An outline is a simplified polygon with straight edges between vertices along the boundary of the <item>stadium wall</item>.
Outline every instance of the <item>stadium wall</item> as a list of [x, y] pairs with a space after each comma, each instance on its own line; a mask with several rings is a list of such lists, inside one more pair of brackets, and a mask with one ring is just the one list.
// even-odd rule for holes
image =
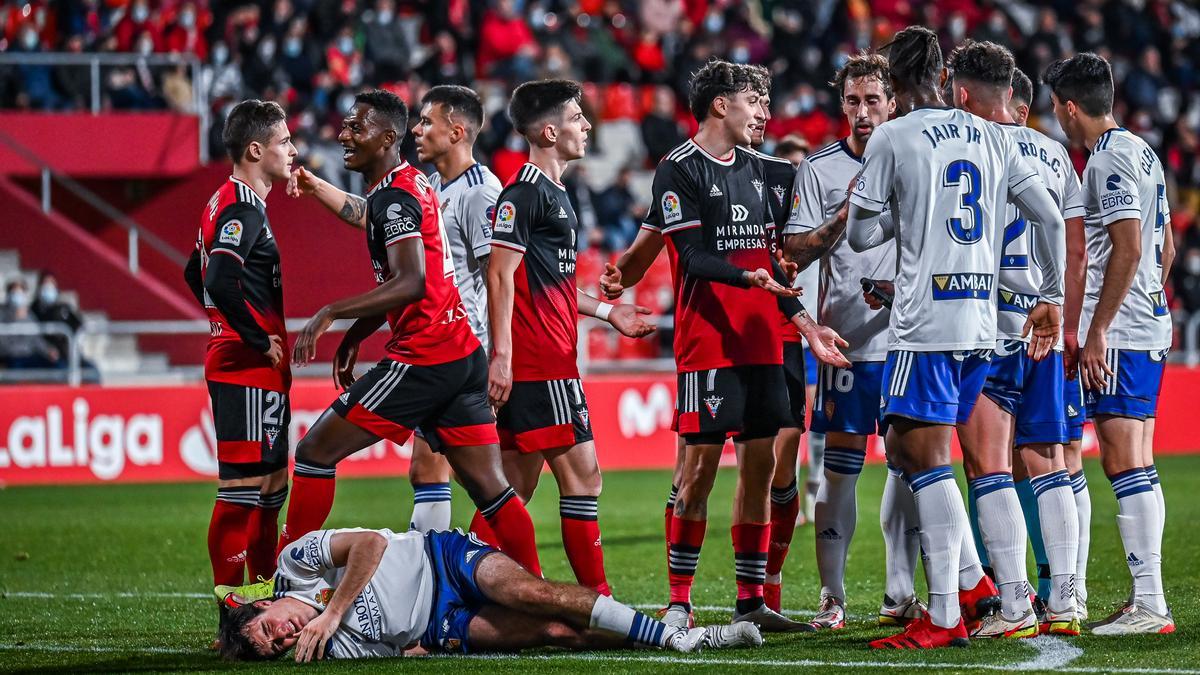
[[[0, 116], [0, 129], [19, 141], [29, 143], [38, 157], [59, 172], [78, 178], [94, 177], [159, 178], [184, 175], [200, 166], [200, 125], [197, 116], [155, 112], [90, 114], [86, 113], [2, 112]], [[4, 144], [0, 144], [0, 175], [37, 175], [40, 167], [29, 162]]]
[[[118, 483], [209, 480], [216, 476], [215, 442], [207, 391], [202, 383], [165, 387], [31, 386], [0, 389], [0, 486], [33, 484]], [[676, 382], [671, 374], [591, 376], [584, 381], [601, 467], [606, 470], [670, 468], [674, 459], [675, 436], [670, 430]], [[1163, 385], [1156, 437], [1156, 453], [1172, 454], [1200, 452], [1193, 424], [1194, 394], [1200, 390], [1200, 370], [1170, 366]], [[385, 441], [354, 455], [339, 466], [339, 476], [388, 476], [406, 474], [411, 450]], [[298, 379], [292, 390], [293, 411], [289, 438], [293, 446], [337, 394], [328, 380]], [[1085, 452], [1092, 455], [1098, 450], [1090, 426], [1085, 433]], [[882, 461], [882, 447], [875, 441], [868, 460]], [[734, 462], [729, 447], [724, 461]]]

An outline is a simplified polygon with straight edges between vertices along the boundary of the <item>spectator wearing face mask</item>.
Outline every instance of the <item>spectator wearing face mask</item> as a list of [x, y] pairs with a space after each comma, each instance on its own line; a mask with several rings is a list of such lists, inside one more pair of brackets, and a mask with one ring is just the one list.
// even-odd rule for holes
[[[61, 352], [44, 337], [38, 334], [28, 335], [7, 335], [0, 339], [0, 363], [11, 369], [53, 369], [66, 367]], [[17, 279], [9, 282], [6, 288], [6, 302], [0, 309], [0, 324], [37, 326], [37, 320], [31, 312], [31, 300], [24, 280]]]
[[124, 17], [118, 23], [114, 32], [117, 39], [117, 47], [119, 51], [137, 51], [141, 49], [138, 41], [143, 33], [149, 33], [152, 45], [152, 52], [161, 37], [160, 28], [157, 24], [157, 17], [153, 16], [150, 5], [149, 0], [134, 0], [129, 6]]
[[405, 76], [410, 67], [409, 57], [411, 50], [405, 37], [402, 25], [396, 16], [394, 0], [377, 0], [373, 10], [365, 13], [363, 17], [362, 31], [364, 36], [367, 62], [373, 66], [376, 78], [387, 80], [399, 79]]
[[164, 36], [164, 43], [165, 51], [169, 53], [192, 53], [202, 60], [208, 60], [208, 44], [203, 32], [211, 18], [206, 12], [202, 18], [194, 2], [186, 2], [179, 8], [174, 21], [167, 30]]

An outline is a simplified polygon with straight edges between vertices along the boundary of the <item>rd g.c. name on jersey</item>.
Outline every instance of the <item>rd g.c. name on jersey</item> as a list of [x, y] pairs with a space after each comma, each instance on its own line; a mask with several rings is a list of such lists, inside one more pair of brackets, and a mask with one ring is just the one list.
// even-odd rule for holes
[[[1023, 340], [1021, 336], [1028, 313], [1039, 301], [1042, 272], [1033, 252], [1033, 237], [1032, 224], [1011, 204], [1006, 208], [1002, 244], [999, 254], [998, 333], [997, 340]], [[999, 127], [1013, 139], [1022, 158], [1039, 175], [1054, 199], [1064, 220], [1085, 215], [1079, 179], [1075, 172], [1066, 148], [1038, 131], [1015, 124], [1000, 124]], [[1059, 261], [1059, 270], [1063, 269], [1063, 263]]]
[[851, 203], [878, 213], [890, 203], [896, 222], [899, 256], [889, 334], [889, 349], [916, 351], [951, 351], [993, 348], [996, 335], [996, 253], [1002, 241], [1004, 209], [1011, 197], [1042, 181], [1021, 158], [1012, 140], [996, 125], [959, 109], [922, 108], [878, 126], [867, 143], [863, 171], [850, 197]]
[[1141, 256], [1132, 285], [1110, 326], [1106, 337], [1109, 348], [1131, 350], [1163, 350], [1171, 346], [1171, 318], [1162, 284], [1162, 250], [1165, 234], [1170, 218], [1162, 167], [1155, 153], [1141, 138], [1122, 128], [1109, 130], [1098, 139], [1084, 173], [1085, 232], [1088, 255], [1087, 281], [1080, 324], [1080, 336], [1086, 336], [1098, 301], [1107, 265], [1112, 252], [1112, 241], [1106, 228], [1118, 221], [1133, 218], [1141, 220]]

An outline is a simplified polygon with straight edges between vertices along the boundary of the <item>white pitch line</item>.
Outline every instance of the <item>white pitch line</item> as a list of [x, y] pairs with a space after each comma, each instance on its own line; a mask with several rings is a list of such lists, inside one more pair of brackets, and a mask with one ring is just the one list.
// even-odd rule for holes
[[58, 653], [118, 653], [125, 654], [132, 653], [186, 655], [213, 654], [209, 650], [201, 649], [182, 649], [163, 647], [114, 647], [50, 644], [36, 644], [22, 645], [0, 644], [0, 651], [24, 651]]
[[1010, 666], [1013, 670], [1025, 672], [1059, 670], [1083, 654], [1083, 650], [1059, 638], [1047, 635], [1043, 635], [1034, 638], [1022, 641], [1021, 644], [1031, 647], [1037, 651], [1037, 656], [1031, 660]]
[[0, 592], [0, 598], [37, 599], [62, 599], [83, 600], [106, 599], [201, 599], [216, 598], [211, 593], [157, 592], [118, 592], [96, 593], [62, 593], [19, 591]]

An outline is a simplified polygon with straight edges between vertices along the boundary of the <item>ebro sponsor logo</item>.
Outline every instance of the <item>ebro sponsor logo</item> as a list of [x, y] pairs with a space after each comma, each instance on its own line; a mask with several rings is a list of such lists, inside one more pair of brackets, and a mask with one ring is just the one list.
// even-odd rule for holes
[[932, 275], [932, 300], [986, 299], [990, 298], [994, 278], [993, 274], [975, 273], [950, 273]]
[[1116, 174], [1112, 174], [1105, 180], [1105, 188], [1108, 191], [1101, 195], [1101, 208], [1105, 210], [1125, 206], [1130, 206], [1134, 205], [1134, 198], [1122, 185], [1122, 179], [1120, 175]]
[[87, 467], [100, 480], [113, 480], [121, 475], [127, 463], [139, 466], [150, 466], [163, 464], [163, 421], [160, 415], [137, 414], [128, 416], [116, 415], [97, 415], [91, 418], [88, 402], [82, 398], [76, 398], [71, 407], [71, 418], [67, 421], [60, 406], [47, 406], [44, 415], [21, 416], [14, 419], [6, 431], [6, 447], [0, 447], [0, 468], [37, 469], [47, 467]]

